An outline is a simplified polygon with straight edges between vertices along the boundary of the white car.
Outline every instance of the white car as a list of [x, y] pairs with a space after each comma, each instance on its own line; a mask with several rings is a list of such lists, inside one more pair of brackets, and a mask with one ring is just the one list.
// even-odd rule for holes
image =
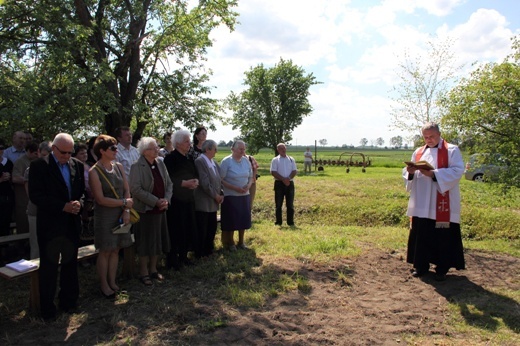
[[486, 154], [478, 153], [470, 156], [470, 160], [466, 163], [464, 175], [466, 179], [475, 181], [480, 182], [491, 179], [499, 174], [500, 170], [507, 169], [509, 165], [508, 160], [504, 158], [499, 154]]

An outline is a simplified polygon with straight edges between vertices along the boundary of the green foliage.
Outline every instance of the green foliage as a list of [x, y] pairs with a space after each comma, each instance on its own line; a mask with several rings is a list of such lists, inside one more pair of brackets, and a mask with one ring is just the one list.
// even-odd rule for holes
[[281, 142], [288, 143], [292, 138], [292, 130], [302, 123], [303, 118], [311, 113], [312, 107], [308, 101], [309, 87], [318, 83], [312, 73], [305, 76], [305, 70], [293, 64], [291, 60], [286, 61], [281, 58], [279, 63], [272, 68], [266, 68], [261, 64], [245, 73], [246, 77], [244, 83], [248, 88], [238, 95], [232, 92], [226, 100], [227, 105], [233, 114], [232, 118], [227, 122], [240, 131], [240, 137], [248, 143], [248, 149], [253, 155], [262, 148], [271, 148], [276, 154], [276, 145]]
[[32, 129], [41, 137], [49, 138], [58, 131], [70, 132], [79, 137], [84, 133], [113, 133], [115, 128], [122, 125], [135, 127], [135, 139], [147, 133], [147, 126], [155, 133], [171, 128], [177, 120], [190, 128], [204, 122], [211, 127], [219, 109], [218, 101], [209, 97], [210, 88], [206, 85], [210, 71], [206, 71], [202, 64], [207, 47], [211, 46], [210, 32], [222, 23], [233, 30], [238, 15], [231, 9], [237, 5], [236, 0], [190, 2], [185, 0], [173, 1], [148, 0], [144, 1], [71, 1], [50, 0], [33, 2], [9, 1], [0, 8], [0, 111], [3, 135], [21, 129]]
[[470, 77], [464, 79], [442, 100], [445, 111], [443, 122], [449, 128], [458, 132], [464, 141], [464, 145], [470, 152], [499, 153], [511, 161], [511, 167], [501, 175], [501, 180], [515, 186], [520, 187], [520, 65], [520, 37], [515, 37], [513, 41], [513, 47], [517, 53], [499, 64], [492, 63], [483, 65], [471, 73]]
[[483, 184], [468, 182], [463, 185], [463, 220], [462, 229], [464, 237], [471, 239], [483, 240], [484, 239], [503, 239], [505, 240], [520, 239], [520, 231], [517, 226], [520, 216], [519, 210], [520, 190], [515, 188], [511, 188], [506, 190], [502, 189], [500, 185], [492, 184]]

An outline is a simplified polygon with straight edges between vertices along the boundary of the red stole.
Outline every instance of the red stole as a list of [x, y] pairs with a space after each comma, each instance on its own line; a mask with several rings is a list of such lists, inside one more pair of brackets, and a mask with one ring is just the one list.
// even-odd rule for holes
[[[450, 211], [449, 190], [442, 194], [437, 190], [436, 209], [436, 228], [450, 228]], [[448, 145], [446, 141], [442, 140], [442, 145], [438, 147], [437, 164], [437, 169], [442, 168], [448, 168]], [[415, 159], [417, 161], [419, 161], [427, 146], [423, 146], [417, 153]]]

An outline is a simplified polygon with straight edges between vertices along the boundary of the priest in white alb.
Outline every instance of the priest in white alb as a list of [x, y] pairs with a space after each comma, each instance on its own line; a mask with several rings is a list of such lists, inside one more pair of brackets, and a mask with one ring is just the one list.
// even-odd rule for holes
[[406, 188], [410, 195], [407, 212], [411, 220], [410, 232], [408, 242], [407, 262], [414, 266], [412, 275], [417, 278], [429, 273], [430, 264], [435, 264], [435, 279], [441, 281], [446, 280], [446, 275], [450, 268], [465, 269], [465, 265], [460, 225], [460, 215], [461, 205], [459, 183], [464, 171], [464, 165], [461, 153], [457, 146], [446, 142], [441, 136], [439, 126], [434, 123], [427, 123], [422, 128], [422, 134], [426, 145], [416, 149], [412, 155], [411, 162], [426, 161], [432, 165], [435, 169], [418, 169], [412, 166], [408, 166], [403, 169], [403, 177], [406, 183]]

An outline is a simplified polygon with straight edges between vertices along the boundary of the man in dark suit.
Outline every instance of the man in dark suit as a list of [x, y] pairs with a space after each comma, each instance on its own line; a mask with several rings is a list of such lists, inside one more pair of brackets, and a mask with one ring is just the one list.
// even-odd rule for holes
[[37, 207], [37, 234], [40, 253], [39, 285], [41, 309], [41, 315], [46, 320], [53, 320], [56, 316], [56, 307], [54, 303], [60, 259], [61, 254], [61, 271], [60, 276], [59, 307], [66, 312], [76, 308], [79, 294], [79, 286], [77, 268], [77, 258], [81, 221], [79, 213], [81, 208], [80, 200], [85, 192], [84, 167], [79, 160], [70, 157], [74, 150], [74, 142], [71, 136], [65, 133], [60, 133], [54, 139], [52, 146], [52, 153], [47, 157], [38, 159], [32, 162], [29, 171], [29, 198]]

